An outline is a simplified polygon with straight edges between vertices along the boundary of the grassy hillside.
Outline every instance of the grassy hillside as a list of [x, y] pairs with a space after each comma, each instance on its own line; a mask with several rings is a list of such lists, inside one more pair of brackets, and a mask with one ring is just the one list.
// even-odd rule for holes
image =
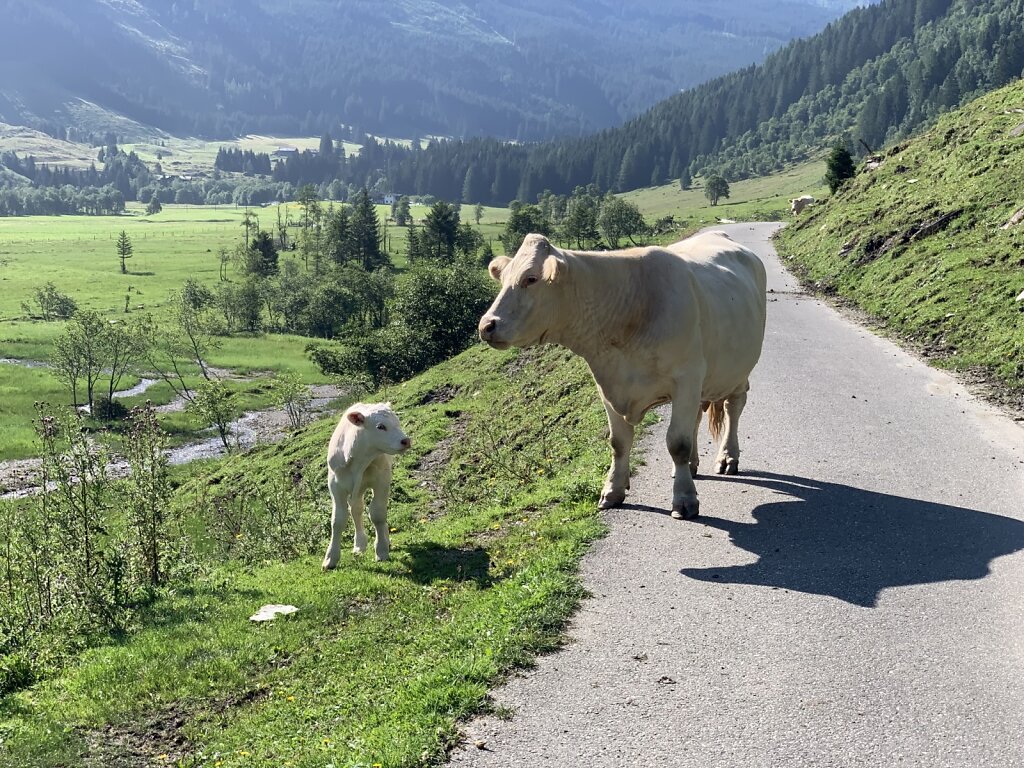
[[730, 184], [730, 196], [713, 207], [705, 196], [701, 178], [696, 180], [690, 189], [681, 190], [678, 183], [674, 183], [622, 193], [620, 197], [638, 206], [649, 223], [661, 217], [674, 215], [677, 221], [696, 226], [711, 224], [720, 219], [745, 220], [772, 220], [784, 218], [789, 213], [789, 199], [806, 194], [821, 197], [825, 165], [822, 160], [812, 160], [764, 177], [742, 180]]
[[[389, 515], [393, 559], [386, 564], [344, 553], [338, 570], [325, 575], [320, 569], [329, 516], [323, 453], [334, 422], [317, 422], [282, 444], [210, 465], [176, 489], [172, 507], [185, 535], [177, 583], [161, 596], [136, 633], [94, 646], [33, 687], [0, 697], [0, 766], [89, 766], [187, 765], [404, 766], [431, 764], [452, 744], [460, 720], [486, 706], [486, 689], [512, 668], [558, 643], [562, 623], [582, 595], [574, 567], [587, 542], [602, 532], [595, 504], [607, 456], [603, 413], [584, 363], [560, 349], [498, 352], [479, 346], [377, 397], [392, 400], [415, 444], [398, 462]], [[246, 618], [264, 603], [293, 603], [300, 613], [267, 625], [252, 625]]]
[[1017, 407], [1024, 406], [1024, 302], [1013, 301], [1024, 287], [1024, 223], [1003, 227], [1024, 204], [1024, 82], [1019, 81], [942, 118], [931, 131], [888, 150], [876, 169], [864, 168], [828, 202], [814, 207], [779, 236], [780, 251], [805, 278], [822, 290], [849, 299], [883, 323], [893, 333], [924, 346], [942, 365], [962, 371], [977, 371], [1002, 383], [997, 391]]

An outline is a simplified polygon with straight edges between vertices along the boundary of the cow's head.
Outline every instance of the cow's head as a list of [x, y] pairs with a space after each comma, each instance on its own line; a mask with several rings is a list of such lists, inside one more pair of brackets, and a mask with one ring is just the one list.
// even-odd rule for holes
[[358, 403], [346, 410], [343, 417], [361, 431], [360, 443], [368, 446], [371, 451], [389, 454], [396, 454], [407, 450], [411, 445], [411, 440], [404, 432], [394, 411], [389, 403], [364, 404]]
[[501, 255], [490, 262], [488, 269], [491, 275], [502, 287], [495, 301], [481, 319], [478, 327], [480, 338], [495, 348], [504, 349], [512, 346], [523, 347], [543, 343], [558, 324], [559, 294], [565, 278], [568, 266], [565, 256], [550, 244], [543, 235], [529, 233], [513, 259]]

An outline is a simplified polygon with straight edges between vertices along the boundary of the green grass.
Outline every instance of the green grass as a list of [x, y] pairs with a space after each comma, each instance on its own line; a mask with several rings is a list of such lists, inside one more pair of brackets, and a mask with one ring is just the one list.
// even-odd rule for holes
[[[30, 301], [34, 290], [50, 281], [74, 299], [80, 307], [94, 309], [111, 319], [131, 321], [151, 312], [158, 319], [166, 316], [169, 292], [191, 277], [214, 288], [219, 280], [218, 248], [234, 246], [241, 237], [244, 208], [166, 205], [161, 213], [146, 217], [138, 205], [122, 216], [0, 217], [0, 357], [47, 361], [53, 341], [63, 331], [64, 323], [27, 320], [22, 304]], [[0, 365], [0, 389], [14, 393], [0, 406], [1, 460], [33, 455], [32, 402], [70, 403], [70, 398], [52, 373], [46, 370], [20, 371], [14, 365]], [[210, 356], [212, 364], [242, 374], [297, 371], [308, 384], [325, 380], [304, 352], [311, 339], [283, 334], [223, 337], [220, 348]], [[399, 272], [406, 270], [407, 229], [391, 225], [387, 229], [388, 245]], [[507, 211], [490, 207], [484, 211], [480, 231], [501, 252], [499, 237]], [[128, 274], [121, 275], [114, 245], [119, 231], [126, 230], [133, 244], [133, 257], [127, 261]], [[253, 209], [264, 229], [274, 229], [277, 219], [277, 206]], [[164, 418], [165, 426], [180, 435], [193, 422], [184, 416]], [[249, 395], [239, 401], [239, 411], [257, 408], [261, 401]], [[414, 204], [411, 214], [419, 224], [429, 208]], [[376, 207], [382, 222], [390, 212], [389, 205]], [[289, 205], [292, 220], [299, 221], [297, 206]], [[298, 258], [294, 252], [284, 252], [281, 259]], [[464, 215], [472, 221], [472, 209], [468, 207]], [[153, 402], [162, 402], [158, 390]], [[232, 271], [230, 280], [241, 279]], [[130, 312], [124, 311], [127, 296]]]
[[[963, 371], [976, 371], [1000, 384], [992, 393], [1020, 409], [1024, 404], [1024, 305], [1013, 300], [1024, 286], [1024, 225], [1002, 230], [1002, 226], [1024, 203], [1024, 138], [1009, 135], [1024, 119], [1019, 109], [1024, 97], [1024, 83], [1019, 82], [988, 95], [944, 117], [926, 133], [889, 150], [877, 170], [863, 170], [824, 205], [816, 206], [778, 236], [780, 251], [809, 283], [853, 302], [882, 323], [893, 334], [924, 347], [941, 365]], [[945, 229], [929, 234], [916, 234], [921, 225], [938, 220], [944, 214], [954, 214]]]
[[[337, 572], [320, 573], [321, 551], [286, 563], [268, 562], [245, 568], [230, 562], [212, 566], [189, 588], [176, 589], [156, 605], [143, 629], [131, 637], [86, 651], [58, 676], [0, 700], [0, 763], [11, 766], [130, 765], [145, 762], [205, 766], [425, 765], [440, 759], [456, 737], [459, 721], [486, 707], [486, 691], [505, 674], [559, 643], [561, 626], [582, 595], [575, 567], [588, 542], [603, 531], [595, 504], [607, 458], [603, 413], [584, 363], [563, 350], [500, 353], [477, 347], [387, 392], [414, 441], [413, 451], [398, 460], [389, 516], [393, 547], [390, 563], [345, 554]], [[192, 529], [203, 531], [204, 501], [211, 494], [228, 495], [301, 472], [316, 489], [323, 484], [325, 446], [334, 422], [315, 423], [284, 444], [208, 465], [178, 489], [173, 506], [194, 519]], [[298, 605], [300, 613], [262, 627], [246, 620], [262, 603]], [[325, 528], [329, 509], [324, 490], [321, 503]]]
[[735, 221], [768, 220], [782, 219], [789, 216], [789, 199], [806, 194], [821, 197], [828, 189], [822, 186], [825, 168], [823, 160], [817, 160], [804, 163], [771, 176], [734, 182], [730, 183], [730, 197], [713, 206], [705, 197], [701, 179], [696, 179], [692, 188], [682, 191], [676, 183], [624, 193], [619, 196], [638, 206], [649, 222], [666, 215], [674, 215], [676, 220], [694, 228], [714, 223], [719, 219], [731, 219]]

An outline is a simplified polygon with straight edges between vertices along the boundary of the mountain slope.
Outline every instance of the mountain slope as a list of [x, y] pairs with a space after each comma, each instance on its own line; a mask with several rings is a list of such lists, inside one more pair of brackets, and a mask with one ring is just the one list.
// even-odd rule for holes
[[855, 302], [895, 333], [913, 340], [954, 369], [979, 372], [1000, 382], [992, 394], [1024, 412], [1024, 303], [1013, 300], [1024, 288], [1024, 222], [1010, 223], [1015, 213], [1024, 210], [1024, 82], [1018, 81], [947, 115], [923, 135], [899, 145], [847, 183], [827, 203], [813, 207], [779, 235], [780, 250], [811, 284]]
[[764, 63], [722, 77], [668, 99], [625, 125], [582, 138], [525, 146], [476, 141], [442, 143], [425, 152], [390, 159], [388, 176], [393, 188], [413, 194], [429, 193], [448, 199], [460, 198], [467, 175], [472, 172], [477, 196], [467, 201], [506, 204], [509, 199], [533, 200], [545, 189], [567, 194], [577, 186], [595, 183], [602, 189], [629, 190], [679, 178], [683, 172], [719, 171], [732, 179], [765, 174], [822, 146], [847, 130], [875, 144], [904, 135], [966, 99], [1010, 81], [1024, 70], [1024, 0], [885, 0], [878, 5], [852, 11], [812, 38], [795, 42], [767, 58]]
[[413, 0], [384, 4], [366, 0], [221, 0], [205, 3], [166, 3], [156, 0], [88, 0], [57, 6], [26, 0], [1, 0], [5, 20], [0, 33], [0, 120], [11, 123], [75, 125], [65, 105], [82, 99], [149, 125], [176, 132], [224, 135], [251, 132], [320, 132], [340, 122], [382, 135], [484, 135], [524, 139], [578, 134], [617, 124], [668, 95], [757, 60], [794, 37], [812, 33], [859, 2], [855, 0], [743, 0], [718, 7], [694, 0], [637, 0], [626, 7], [610, 0], [576, 0], [558, 5], [534, 0], [464, 2]]

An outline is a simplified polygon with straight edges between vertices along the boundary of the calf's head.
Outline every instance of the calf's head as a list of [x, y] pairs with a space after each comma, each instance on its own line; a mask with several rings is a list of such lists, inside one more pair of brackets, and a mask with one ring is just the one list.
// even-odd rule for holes
[[502, 287], [494, 302], [479, 322], [478, 330], [481, 339], [497, 349], [504, 349], [512, 346], [523, 347], [543, 343], [553, 331], [557, 331], [560, 287], [565, 280], [568, 265], [564, 255], [551, 245], [543, 235], [529, 233], [513, 259], [501, 255], [490, 262], [488, 269], [491, 275]]
[[404, 432], [394, 411], [389, 403], [366, 404], [358, 403], [346, 410], [343, 418], [360, 430], [361, 434], [360, 442], [372, 450], [390, 454], [396, 454], [404, 451], [411, 447], [411, 440]]

